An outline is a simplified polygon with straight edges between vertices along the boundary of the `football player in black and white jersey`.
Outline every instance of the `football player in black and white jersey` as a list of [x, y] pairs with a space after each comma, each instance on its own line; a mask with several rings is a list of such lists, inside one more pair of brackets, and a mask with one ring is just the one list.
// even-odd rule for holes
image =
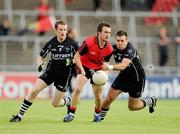
[[145, 82], [145, 72], [141, 63], [141, 60], [137, 51], [133, 46], [132, 44], [128, 42], [127, 37], [127, 33], [123, 31], [118, 31], [116, 34], [115, 39], [115, 43], [113, 51], [113, 54], [116, 64], [112, 65], [110, 65], [106, 63], [103, 64], [102, 69], [105, 70], [119, 70], [120, 72], [119, 74], [113, 82], [111, 87], [104, 101], [102, 106], [100, 115], [102, 120], [104, 119], [107, 113], [110, 108], [111, 103], [123, 92], [127, 93], [129, 94], [128, 103], [128, 107], [130, 111], [133, 111], [142, 109], [147, 106], [149, 106], [149, 112], [152, 113], [154, 112], [154, 109], [156, 105], [156, 101], [157, 101], [155, 97], [151, 97], [144, 99], [140, 99], [144, 90]]
[[79, 48], [77, 43], [71, 38], [67, 36], [67, 25], [64, 21], [58, 20], [55, 24], [55, 30], [56, 36], [54, 37], [48, 42], [45, 45], [42, 49], [37, 59], [38, 69], [38, 71], [42, 71], [43, 66], [45, 58], [49, 52], [51, 55], [51, 60], [49, 61], [47, 66], [42, 75], [40, 75], [31, 91], [25, 98], [21, 106], [18, 114], [13, 116], [10, 120], [10, 122], [19, 122], [21, 121], [23, 117], [25, 112], [29, 109], [37, 95], [43, 90], [51, 84], [53, 83], [56, 88], [55, 95], [52, 101], [52, 105], [55, 107], [61, 107], [65, 105], [67, 105], [71, 102], [71, 98], [65, 96], [67, 82], [71, 74], [71, 70], [72, 66], [73, 58], [75, 54], [78, 49]]

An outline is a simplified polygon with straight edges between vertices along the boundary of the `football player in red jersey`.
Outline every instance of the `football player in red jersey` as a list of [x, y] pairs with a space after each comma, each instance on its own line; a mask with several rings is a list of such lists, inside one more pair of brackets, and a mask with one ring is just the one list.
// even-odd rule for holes
[[85, 39], [78, 51], [75, 55], [74, 59], [75, 63], [80, 66], [78, 66], [82, 74], [78, 74], [77, 77], [76, 85], [74, 91], [72, 95], [72, 102], [70, 106], [68, 108], [68, 113], [64, 118], [63, 122], [69, 122], [73, 120], [74, 118], [76, 109], [80, 95], [81, 91], [82, 91], [83, 87], [89, 79], [93, 89], [95, 100], [95, 107], [94, 120], [92, 121], [97, 122], [98, 120], [99, 114], [101, 111], [101, 107], [103, 99], [102, 92], [102, 86], [98, 86], [94, 84], [92, 80], [92, 76], [95, 71], [100, 70], [104, 62], [109, 62], [113, 50], [112, 46], [109, 42], [111, 31], [111, 27], [108, 23], [103, 22], [98, 25], [97, 30], [97, 35], [91, 36]]

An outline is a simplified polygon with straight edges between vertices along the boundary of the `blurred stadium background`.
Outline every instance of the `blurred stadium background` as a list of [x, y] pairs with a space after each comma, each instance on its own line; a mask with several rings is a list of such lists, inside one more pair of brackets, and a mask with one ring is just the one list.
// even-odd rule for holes
[[[68, 22], [69, 27], [76, 27], [79, 33], [77, 41], [78, 39], [79, 45], [86, 36], [96, 34], [96, 25], [102, 21], [108, 21], [112, 26], [112, 31], [111, 42], [113, 43], [115, 33], [120, 29], [127, 31], [129, 36], [129, 41], [133, 43], [138, 50], [142, 58], [144, 67], [146, 68], [147, 78], [146, 90], [145, 96], [154, 95], [160, 98], [180, 98], [180, 66], [177, 65], [179, 58], [177, 58], [177, 45], [173, 42], [173, 37], [176, 33], [178, 25], [180, 25], [179, 2], [178, 0], [156, 0], [150, 8], [147, 3], [153, 1], [149, 0], [101, 0], [101, 4], [100, 9], [94, 11], [93, 6], [93, 0], [52, 0], [48, 2], [55, 10], [48, 15], [56, 19], [62, 19]], [[37, 71], [36, 58], [43, 44], [51, 38], [54, 34], [53, 28], [48, 29], [45, 35], [40, 36], [35, 32], [30, 32], [20, 36], [17, 31], [26, 27], [28, 24], [33, 22], [37, 19], [38, 13], [35, 7], [39, 4], [39, 0], [0, 0], [0, 20], [7, 19], [10, 24], [10, 30], [9, 34], [5, 36], [1, 35], [0, 38], [0, 98], [23, 98], [24, 96], [32, 86], [37, 76], [36, 69]], [[159, 28], [163, 26], [167, 28], [169, 37], [171, 41], [168, 46], [168, 63], [164, 66], [159, 66], [158, 62], [159, 60], [159, 54], [157, 44], [158, 39], [157, 37]], [[91, 93], [84, 91], [81, 97], [92, 97]], [[47, 91], [48, 93], [44, 98], [51, 96], [51, 92]], [[40, 24], [42, 29], [46, 27], [45, 23]], [[115, 74], [114, 72], [111, 76]], [[110, 77], [110, 82], [112, 81]]]

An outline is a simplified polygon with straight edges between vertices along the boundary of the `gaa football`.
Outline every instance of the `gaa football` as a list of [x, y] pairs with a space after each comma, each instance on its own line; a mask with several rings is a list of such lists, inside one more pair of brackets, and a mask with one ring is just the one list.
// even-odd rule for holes
[[99, 71], [96, 71], [93, 75], [92, 79], [95, 85], [100, 86], [104, 85], [108, 80], [108, 76], [106, 72], [101, 70], [97, 70]]

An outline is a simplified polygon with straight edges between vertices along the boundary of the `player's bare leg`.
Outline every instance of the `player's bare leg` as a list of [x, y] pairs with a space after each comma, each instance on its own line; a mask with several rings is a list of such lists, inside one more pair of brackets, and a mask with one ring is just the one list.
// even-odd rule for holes
[[71, 106], [68, 107], [68, 114], [64, 117], [63, 122], [69, 122], [73, 120], [75, 115], [76, 108], [79, 101], [80, 94], [83, 88], [83, 87], [87, 81], [87, 78], [84, 76], [80, 74], [78, 76], [77, 74], [76, 86], [73, 92], [72, 97], [72, 101]]
[[102, 105], [100, 116], [101, 116], [101, 120], [105, 120], [104, 119], [107, 113], [110, 108], [111, 103], [123, 92], [120, 90], [116, 90], [112, 88], [111, 87]]
[[100, 86], [92, 85], [95, 99], [95, 107], [94, 120], [92, 121], [97, 122], [99, 122], [101, 120], [99, 115], [100, 115], [102, 103], [103, 103], [103, 98], [102, 89], [103, 91], [102, 86]]
[[144, 104], [143, 101], [138, 98], [134, 98], [129, 96], [128, 101], [128, 107], [130, 111], [134, 111], [139, 110], [144, 108]]
[[54, 107], [61, 107], [65, 105], [70, 105], [71, 101], [71, 97], [70, 96], [66, 97], [64, 95], [66, 94], [64, 92], [57, 90], [56, 89], [55, 95], [53, 99], [52, 104]]
[[39, 79], [36, 81], [36, 82], [34, 87], [31, 92], [27, 95], [25, 99], [24, 99], [18, 114], [17, 115], [13, 115], [11, 119], [8, 121], [13, 122], [20, 122], [22, 119], [24, 115], [24, 114], [29, 108], [32, 104], [37, 95], [44, 89], [48, 86], [43, 80]]

